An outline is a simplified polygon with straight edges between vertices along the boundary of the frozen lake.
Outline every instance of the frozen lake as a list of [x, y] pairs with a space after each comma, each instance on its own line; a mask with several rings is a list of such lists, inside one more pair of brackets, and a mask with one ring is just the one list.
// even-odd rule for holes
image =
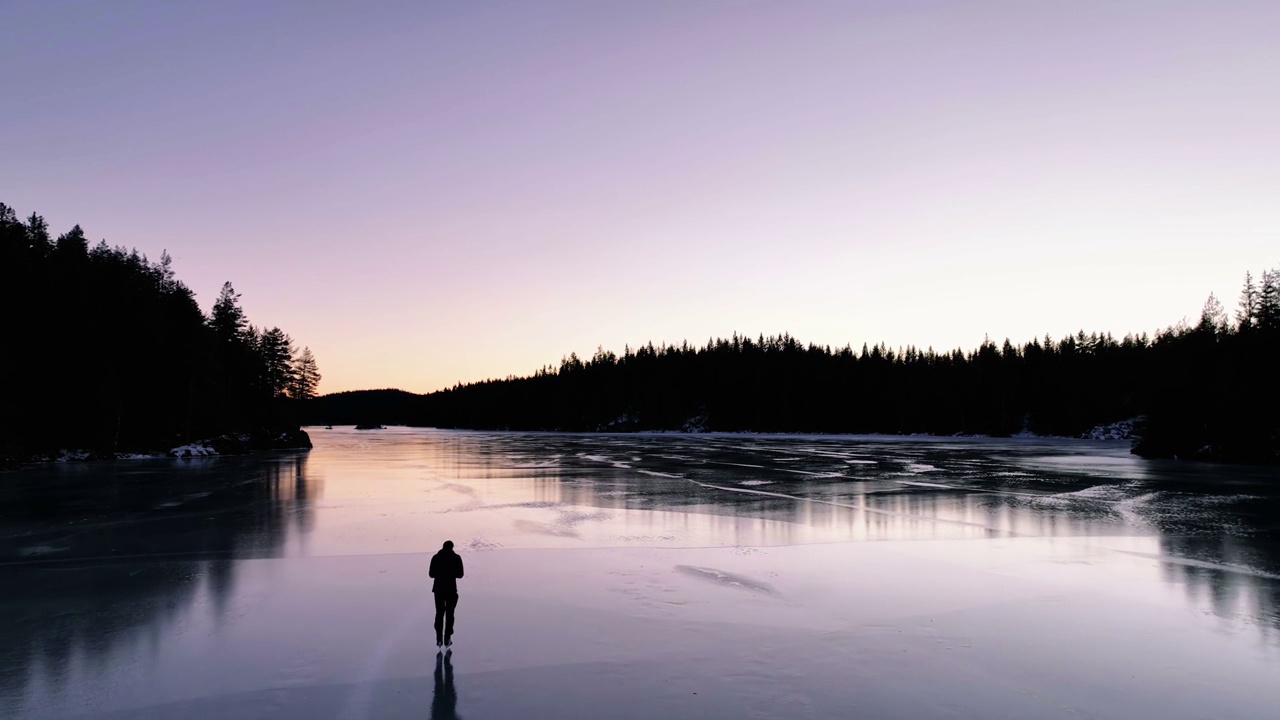
[[[1275, 471], [1146, 461], [1129, 456], [1126, 443], [1042, 440], [480, 433], [395, 428], [365, 432], [311, 428], [314, 451], [238, 458], [55, 465], [0, 475], [0, 718], [853, 718], [1272, 718], [1280, 711], [1280, 480]], [[466, 561], [453, 653], [436, 655], [427, 560], [449, 538]]]

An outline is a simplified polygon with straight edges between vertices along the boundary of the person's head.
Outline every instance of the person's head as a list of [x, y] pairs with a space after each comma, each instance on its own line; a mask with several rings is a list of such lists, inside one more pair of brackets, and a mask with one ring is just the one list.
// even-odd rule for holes
[[445, 541], [443, 544], [443, 549], [447, 551], [451, 551], [453, 549], [454, 545], [453, 541]]

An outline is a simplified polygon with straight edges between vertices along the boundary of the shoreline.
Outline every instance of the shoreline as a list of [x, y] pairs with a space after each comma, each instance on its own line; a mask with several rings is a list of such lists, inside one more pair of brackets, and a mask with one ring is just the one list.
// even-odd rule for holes
[[276, 450], [310, 450], [313, 446], [309, 434], [300, 426], [296, 428], [259, 430], [248, 432], [233, 432], [176, 446], [165, 451], [149, 450], [136, 450], [114, 451], [109, 453], [71, 448], [60, 449], [56, 458], [42, 453], [11, 456], [0, 455], [0, 472], [19, 470], [25, 466], [76, 463], [114, 462], [135, 460], [190, 459], [243, 455]]
[[[703, 437], [707, 438], [728, 437], [756, 437], [774, 439], [807, 439], [900, 441], [919, 440], [1028, 441], [1044, 440], [1101, 443], [1132, 443], [1134, 438], [1087, 437], [1060, 435], [1042, 435], [1023, 433], [1005, 436], [997, 436], [982, 434], [958, 434], [946, 435], [923, 433], [898, 434], [890, 433], [828, 433], [816, 432], [710, 431], [658, 430], [616, 431], [604, 430], [584, 431], [545, 429], [532, 430], [518, 429], [494, 429], [413, 425], [388, 423], [382, 429], [400, 428], [468, 433], [493, 433], [556, 436], [609, 437]], [[350, 424], [333, 425], [330, 429], [349, 429], [355, 427]], [[325, 429], [325, 424], [303, 425], [304, 428]]]

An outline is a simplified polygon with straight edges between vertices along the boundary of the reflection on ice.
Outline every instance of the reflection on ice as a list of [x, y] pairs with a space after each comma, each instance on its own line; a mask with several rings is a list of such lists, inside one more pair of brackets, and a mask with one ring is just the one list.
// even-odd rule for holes
[[[927, 716], [951, 705], [985, 715], [1070, 716], [1062, 707], [1109, 707], [1193, 717], [1194, 706], [1160, 701], [1151, 687], [1174, 691], [1198, 675], [1217, 678], [1215, 703], [1241, 703], [1240, 717], [1272, 700], [1262, 679], [1280, 667], [1280, 549], [1275, 546], [1280, 489], [1269, 472], [1141, 461], [1116, 444], [1029, 440], [514, 434], [390, 429], [374, 433], [315, 430], [315, 451], [245, 458], [49, 466], [2, 476], [0, 511], [0, 717], [118, 717], [329, 716], [341, 707], [360, 717], [502, 716], [520, 708], [560, 713], [571, 698], [583, 717], [613, 713], [639, 696], [690, 715], [689, 698], [719, 698], [703, 715], [788, 714], [841, 717], [851, 702], [865, 702], [881, 716]], [[456, 688], [452, 656], [433, 656], [424, 562], [446, 538], [469, 556], [459, 613], [461, 649]], [[1105, 684], [1083, 627], [1117, 639], [1113, 662], [1174, 669], [1146, 676], [1147, 690]], [[983, 691], [934, 700], [912, 683], [953, 683], [956, 677]], [[1047, 682], [1063, 697], [1057, 706], [1021, 705], [1016, 693], [1046, 693]], [[752, 642], [787, 660], [794, 673], [756, 662]], [[806, 697], [803, 713], [780, 698]], [[989, 679], [1002, 671], [1015, 691]]]
[[457, 720], [458, 716], [456, 711], [457, 695], [454, 685], [452, 654], [451, 650], [437, 654], [434, 675], [434, 684], [431, 707], [431, 720]]
[[3, 476], [4, 541], [12, 550], [1, 559], [0, 615], [6, 618], [0, 637], [0, 700], [22, 704], [26, 686], [57, 695], [74, 695], [77, 676], [86, 671], [104, 672], [124, 656], [139, 656], [156, 637], [189, 627], [192, 607], [206, 608], [215, 626], [233, 603], [237, 558], [279, 555], [290, 537], [299, 538], [312, 529], [315, 516], [308, 500], [319, 491], [318, 480], [307, 473], [305, 453], [262, 459], [146, 461], [48, 467]]

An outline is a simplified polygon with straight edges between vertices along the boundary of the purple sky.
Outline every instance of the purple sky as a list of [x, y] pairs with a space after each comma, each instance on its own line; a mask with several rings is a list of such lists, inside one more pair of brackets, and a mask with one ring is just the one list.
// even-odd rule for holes
[[233, 280], [254, 323], [280, 326], [317, 354], [326, 391], [389, 386], [424, 392], [463, 381], [530, 372], [571, 352], [714, 336], [789, 332], [806, 342], [950, 347], [1087, 330], [1152, 331], [1197, 313], [1210, 290], [1232, 309], [1244, 274], [1280, 263], [1280, 2], [653, 2], [140, 3], [9, 0], [0, 5], [0, 199], [25, 214], [38, 210], [59, 233], [79, 222], [88, 234], [156, 256], [165, 248], [206, 311], [224, 280]]

